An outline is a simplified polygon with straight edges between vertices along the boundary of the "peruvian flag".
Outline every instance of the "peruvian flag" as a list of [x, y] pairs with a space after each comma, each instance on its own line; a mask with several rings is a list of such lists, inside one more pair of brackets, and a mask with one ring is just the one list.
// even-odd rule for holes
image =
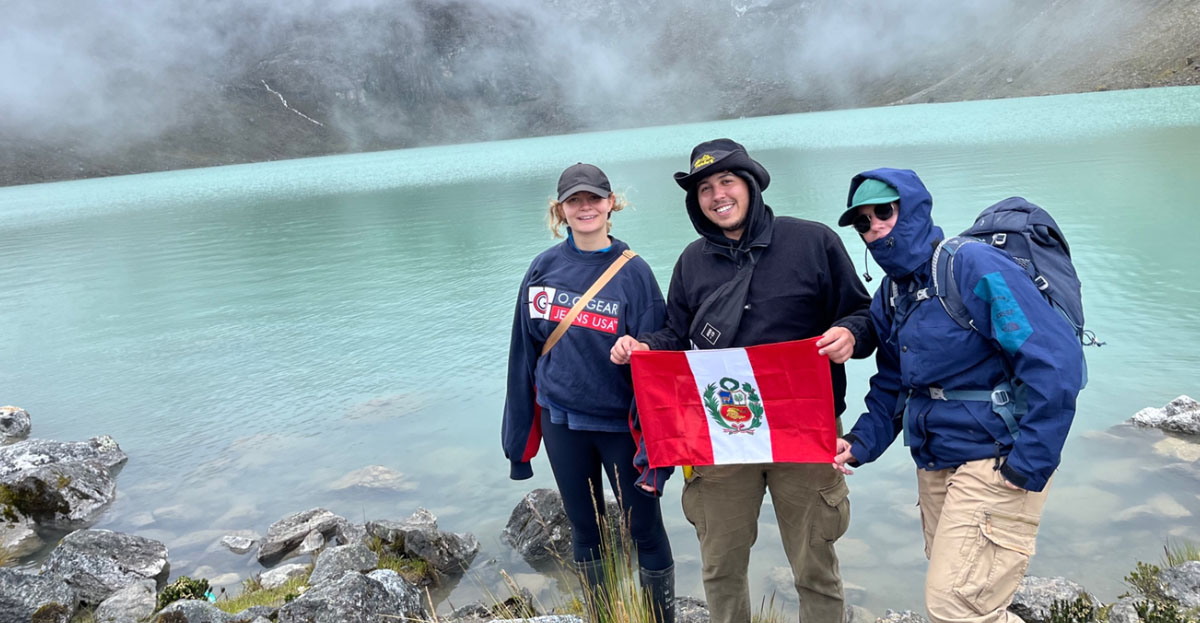
[[631, 362], [635, 396], [650, 466], [787, 462], [802, 463], [833, 462], [836, 428], [829, 358], [818, 354], [814, 339], [740, 348], [682, 351], [634, 351]]

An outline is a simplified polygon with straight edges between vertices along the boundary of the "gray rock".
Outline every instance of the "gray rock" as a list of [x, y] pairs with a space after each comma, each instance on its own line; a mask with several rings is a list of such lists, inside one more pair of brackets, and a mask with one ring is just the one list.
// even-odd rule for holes
[[[180, 600], [168, 605], [159, 612], [153, 621], [165, 623], [169, 621], [173, 623], [181, 620], [186, 623], [234, 623], [235, 616], [221, 610], [211, 603], [201, 600]], [[169, 615], [179, 613], [173, 617]]]
[[153, 614], [156, 606], [156, 587], [154, 581], [146, 580], [130, 585], [114, 593], [100, 604], [94, 612], [93, 616], [95, 623], [126, 623], [146, 620]]
[[384, 543], [392, 546], [398, 551], [403, 551], [409, 535], [420, 532], [433, 533], [437, 531], [437, 519], [430, 511], [419, 507], [408, 519], [399, 522], [387, 520], [369, 521], [365, 528], [368, 535], [379, 539]]
[[379, 465], [371, 465], [348, 473], [330, 485], [331, 490], [361, 489], [398, 492], [409, 491], [416, 489], [416, 483], [408, 481], [405, 475], [387, 467]]
[[316, 508], [286, 517], [271, 525], [257, 556], [258, 561], [265, 566], [271, 566], [291, 554], [311, 533], [316, 532], [325, 535], [334, 535], [338, 527], [347, 523], [345, 519], [323, 508]]
[[189, 506], [182, 504], [170, 505], [172, 506], [161, 507], [153, 510], [151, 514], [156, 524], [162, 525], [166, 525], [183, 522], [194, 518], [195, 514]]
[[0, 484], [20, 493], [25, 500], [17, 510], [41, 525], [64, 530], [89, 526], [113, 500], [116, 492], [115, 475], [127, 458], [110, 436], [102, 436], [83, 442], [60, 442], [32, 439], [0, 448]]
[[376, 623], [383, 620], [399, 620], [406, 615], [403, 604], [379, 581], [357, 573], [348, 573], [338, 580], [314, 587], [281, 608], [278, 613], [278, 623]]
[[247, 553], [257, 544], [258, 539], [249, 536], [233, 535], [226, 535], [220, 540], [220, 544], [232, 552], [239, 555]]
[[544, 488], [531, 491], [515, 507], [502, 533], [502, 540], [514, 548], [522, 558], [531, 563], [551, 561], [556, 558], [569, 559], [572, 546], [572, 536], [570, 524], [565, 512], [561, 497], [557, 490]]
[[26, 410], [13, 406], [2, 406], [0, 410], [0, 445], [12, 443], [26, 438], [31, 433], [31, 418]]
[[897, 611], [887, 609], [883, 616], [877, 619], [877, 623], [929, 623], [923, 614], [909, 610]]
[[424, 604], [425, 600], [423, 593], [417, 586], [406, 580], [393, 570], [387, 569], [379, 569], [369, 572], [366, 576], [381, 583], [385, 588], [399, 603], [402, 610], [406, 612], [408, 616], [418, 620], [429, 620], [429, 614]]
[[1134, 425], [1141, 427], [1152, 427], [1171, 432], [1189, 435], [1200, 435], [1200, 403], [1185, 395], [1181, 395], [1167, 404], [1162, 409], [1150, 407], [1138, 411], [1130, 420]]
[[480, 546], [478, 541], [473, 535], [462, 533], [449, 533], [438, 530], [436, 517], [427, 509], [419, 508], [409, 518], [401, 522], [383, 520], [369, 522], [366, 527], [367, 534], [378, 538], [391, 549], [428, 562], [441, 573], [449, 575], [459, 575], [467, 568], [478, 553]]
[[378, 555], [362, 545], [345, 545], [329, 548], [322, 552], [318, 557], [309, 580], [310, 586], [316, 586], [325, 582], [339, 579], [347, 572], [354, 572], [365, 573], [378, 567], [379, 561]]
[[55, 604], [61, 605], [65, 614], [64, 623], [76, 610], [77, 599], [75, 591], [62, 580], [19, 572], [8, 568], [0, 568], [0, 621], [30, 621], [34, 613], [44, 606]]
[[706, 602], [696, 598], [688, 596], [684, 596], [675, 598], [676, 623], [709, 623], [710, 618]]
[[877, 617], [867, 609], [856, 605], [847, 604], [845, 608], [845, 623], [875, 623]]
[[285, 564], [263, 572], [259, 577], [259, 581], [264, 589], [273, 589], [282, 586], [292, 579], [298, 577], [303, 577], [309, 574], [309, 566], [302, 564]]
[[486, 621], [492, 619], [492, 612], [486, 605], [480, 602], [475, 602], [458, 608], [452, 611], [447, 620], [453, 623], [473, 623]]
[[98, 462], [108, 471], [115, 474], [115, 470], [124, 465], [128, 458], [111, 437], [106, 435], [93, 438], [85, 442], [64, 442], [36, 439], [30, 439], [8, 446], [0, 447], [0, 478], [9, 473], [57, 463]]
[[1087, 593], [1083, 587], [1072, 581], [1063, 577], [1046, 578], [1027, 575], [1021, 582], [1008, 609], [1019, 616], [1027, 623], [1048, 623], [1051, 605], [1057, 601], [1072, 602]]
[[1164, 594], [1168, 597], [1177, 601], [1185, 608], [1193, 608], [1200, 607], [1200, 561], [1189, 561], [1162, 571], [1159, 577], [1164, 586]]
[[324, 548], [326, 544], [326, 537], [320, 532], [314, 530], [306, 536], [295, 551], [297, 554], [302, 555], [317, 552]]
[[274, 616], [278, 609], [267, 606], [252, 606], [232, 616], [230, 623], [257, 623], [263, 621], [271, 622], [271, 617]]
[[1133, 597], [1124, 597], [1113, 604], [1109, 610], [1108, 623], [1142, 623], [1138, 615], [1135, 606], [1137, 599]]
[[335, 530], [334, 535], [335, 542], [339, 545], [365, 545], [367, 540], [368, 533], [364, 525], [360, 524], [354, 524], [347, 521], [339, 524]]
[[7, 475], [1, 478], [9, 488], [23, 492], [30, 501], [20, 510], [40, 525], [60, 530], [69, 530], [87, 527], [96, 521], [116, 497], [116, 480], [103, 465], [94, 461], [86, 461], [45, 465]]
[[34, 522], [30, 519], [14, 509], [15, 521], [9, 521], [0, 516], [0, 550], [4, 551], [14, 558], [19, 558], [38, 550], [44, 543], [36, 531]]
[[98, 605], [116, 591], [144, 580], [153, 580], [159, 590], [164, 586], [169, 573], [166, 547], [160, 542], [136, 536], [102, 530], [78, 530], [66, 536], [51, 553], [40, 569], [42, 575], [64, 580], [76, 590], [80, 600], [87, 604]]
[[439, 532], [432, 536], [424, 532], [411, 535], [405, 543], [405, 552], [409, 555], [427, 561], [441, 573], [448, 575], [462, 575], [479, 552], [480, 544], [474, 535], [463, 533], [453, 533]]

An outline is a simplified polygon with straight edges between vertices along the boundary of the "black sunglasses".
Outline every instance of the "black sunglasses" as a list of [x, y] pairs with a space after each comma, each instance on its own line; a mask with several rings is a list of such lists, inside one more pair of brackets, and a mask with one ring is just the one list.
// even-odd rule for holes
[[[876, 219], [880, 221], [885, 221], [891, 218], [895, 212], [894, 202], [886, 204], [877, 204], [873, 205], [873, 212]], [[871, 228], [871, 221], [868, 215], [859, 213], [852, 221], [853, 227], [861, 234], [867, 233]]]

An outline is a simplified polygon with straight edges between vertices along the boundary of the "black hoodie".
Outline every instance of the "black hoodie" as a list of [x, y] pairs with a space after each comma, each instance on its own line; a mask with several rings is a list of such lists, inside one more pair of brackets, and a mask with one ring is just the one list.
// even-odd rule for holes
[[[732, 346], [740, 347], [812, 338], [837, 325], [849, 329], [855, 338], [854, 358], [868, 357], [874, 350], [877, 342], [869, 318], [870, 299], [840, 239], [827, 225], [790, 217], [776, 217], [763, 200], [755, 179], [745, 171], [733, 170], [749, 185], [750, 205], [741, 239], [731, 240], [701, 212], [694, 188], [687, 193], [686, 206], [694, 227], [702, 237], [687, 246], [674, 267], [668, 294], [666, 328], [636, 337], [655, 350], [686, 350], [707, 345], [691, 343], [687, 336], [695, 314], [701, 303], [715, 290], [734, 277], [739, 267], [752, 257], [756, 260], [745, 307]], [[831, 364], [836, 414], [844, 412], [846, 380], [843, 364]]]

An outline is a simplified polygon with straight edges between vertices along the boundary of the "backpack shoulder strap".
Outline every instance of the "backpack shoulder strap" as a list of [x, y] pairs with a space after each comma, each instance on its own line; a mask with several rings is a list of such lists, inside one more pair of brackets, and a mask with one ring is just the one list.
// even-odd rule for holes
[[979, 239], [967, 236], [954, 236], [940, 242], [934, 251], [931, 269], [934, 293], [949, 316], [962, 328], [978, 331], [965, 305], [954, 274], [954, 262], [956, 254], [964, 245], [982, 243]]

